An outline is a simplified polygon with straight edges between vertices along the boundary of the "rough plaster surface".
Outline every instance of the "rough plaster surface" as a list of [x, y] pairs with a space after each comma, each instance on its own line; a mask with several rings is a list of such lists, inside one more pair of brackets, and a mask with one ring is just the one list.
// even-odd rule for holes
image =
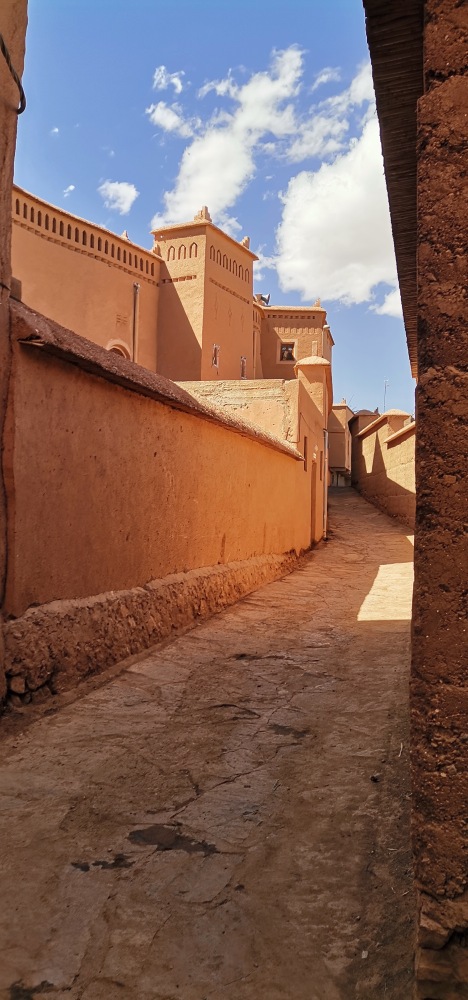
[[331, 540], [308, 557], [300, 570], [256, 593], [138, 661], [105, 686], [44, 717], [31, 706], [11, 716], [2, 746], [0, 840], [1, 939], [0, 994], [2, 1000], [38, 996], [53, 1000], [287, 1000], [409, 1000], [411, 989], [413, 903], [409, 856], [407, 688], [412, 549], [405, 532], [350, 490], [331, 498]]
[[[0, 55], [0, 268], [0, 456], [3, 450], [3, 434], [7, 405], [11, 358], [9, 295], [11, 280], [11, 192], [18, 117], [16, 113], [19, 103], [18, 89], [10, 74], [4, 58]], [[23, 68], [27, 17], [27, 0], [3, 0], [1, 10], [1, 30], [14, 67], [21, 78]], [[7, 556], [7, 522], [6, 493], [2, 465], [0, 461], [0, 633], [1, 628]], [[5, 678], [3, 664], [3, 646], [0, 634], [0, 702], [5, 692]]]
[[417, 395], [418, 417], [418, 443], [416, 453], [417, 502], [415, 537], [415, 588], [412, 667], [412, 758], [414, 799], [413, 836], [416, 880], [419, 891], [418, 1000], [453, 1000], [468, 997], [468, 879], [467, 872], [468, 832], [466, 806], [468, 795], [467, 767], [468, 701], [466, 683], [467, 620], [466, 579], [468, 552], [466, 541], [466, 424], [468, 415], [466, 361], [467, 354], [466, 291], [466, 146], [468, 138], [466, 56], [468, 40], [467, 5], [448, 0], [427, 0], [425, 7], [425, 92], [419, 103], [418, 124], [418, 358], [421, 377]]
[[[231, 417], [224, 418], [198, 403], [174, 384], [140, 368], [132, 382], [132, 364], [32, 314], [16, 303], [15, 332], [33, 337], [36, 321], [40, 346], [16, 345], [5, 441], [4, 465], [7, 488], [9, 553], [5, 607], [7, 614], [18, 617], [31, 606], [133, 588], [175, 573], [257, 557], [307, 549], [311, 540], [311, 483], [298, 450]], [[126, 378], [126, 385], [114, 384], [119, 373]], [[157, 398], [147, 396], [154, 389]]]
[[16, 703], [42, 700], [51, 694], [75, 685], [79, 681], [155, 644], [170, 635], [174, 631], [221, 610], [256, 588], [289, 572], [297, 563], [297, 558], [291, 554], [283, 556], [267, 556], [173, 575], [127, 591], [113, 592], [75, 601], [57, 601], [28, 611], [20, 618], [6, 623], [4, 627], [5, 666], [9, 696]]
[[[353, 443], [353, 459], [352, 480], [357, 489], [370, 501], [386, 513], [412, 528], [414, 527], [415, 507], [415, 424], [411, 425], [406, 432], [404, 425], [410, 415], [404, 413], [391, 415], [391, 410], [389, 415], [384, 415], [354, 436]], [[355, 426], [356, 432], [358, 428], [357, 422]]]

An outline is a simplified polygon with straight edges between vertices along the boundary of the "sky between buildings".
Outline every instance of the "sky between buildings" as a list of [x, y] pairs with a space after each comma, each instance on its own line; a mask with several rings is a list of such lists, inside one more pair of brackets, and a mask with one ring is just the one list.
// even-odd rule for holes
[[15, 182], [53, 204], [120, 234], [126, 228], [132, 241], [150, 248], [150, 228], [189, 220], [206, 203], [215, 223], [238, 239], [247, 234], [260, 260], [255, 272], [255, 291], [271, 294], [271, 304], [311, 304], [320, 296], [335, 340], [333, 373], [335, 402], [345, 397], [353, 409], [383, 407], [386, 380], [386, 406], [414, 412], [414, 394], [403, 327], [361, 0], [116, 0], [30, 0], [24, 84], [29, 106], [19, 121]]

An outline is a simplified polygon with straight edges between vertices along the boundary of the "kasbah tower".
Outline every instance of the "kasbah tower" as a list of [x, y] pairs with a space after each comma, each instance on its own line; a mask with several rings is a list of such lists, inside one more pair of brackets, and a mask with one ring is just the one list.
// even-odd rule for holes
[[157, 366], [160, 374], [173, 380], [190, 381], [221, 379], [295, 378], [294, 362], [312, 356], [318, 356], [331, 362], [332, 337], [319, 301], [312, 307], [269, 307], [261, 295], [253, 296], [253, 264], [258, 258], [250, 249], [248, 236], [238, 242], [213, 224], [206, 205], [191, 222], [154, 230], [154, 251], [161, 259], [159, 288]]

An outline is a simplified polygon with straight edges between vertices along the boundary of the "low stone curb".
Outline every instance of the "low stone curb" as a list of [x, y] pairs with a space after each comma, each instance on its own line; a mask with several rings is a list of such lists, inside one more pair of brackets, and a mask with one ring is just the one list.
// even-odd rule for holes
[[31, 608], [23, 616], [4, 624], [5, 668], [7, 680], [7, 699], [14, 705], [26, 704], [76, 686], [80, 681], [156, 644], [184, 627], [220, 611], [254, 590], [289, 573], [297, 566], [298, 556], [293, 552], [284, 555], [262, 556], [228, 564], [194, 570], [150, 582], [143, 587], [106, 593], [87, 598], [55, 601], [37, 608]]

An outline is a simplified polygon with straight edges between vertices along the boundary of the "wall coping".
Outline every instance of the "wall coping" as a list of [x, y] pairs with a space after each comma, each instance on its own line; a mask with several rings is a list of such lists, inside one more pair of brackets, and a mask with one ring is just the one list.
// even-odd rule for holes
[[163, 226], [150, 230], [153, 236], [156, 244], [160, 238], [164, 240], [172, 238], [176, 239], [180, 238], [180, 234], [193, 229], [195, 234], [203, 228], [207, 231], [212, 230], [223, 237], [232, 244], [239, 250], [247, 254], [253, 262], [259, 259], [257, 255], [248, 247], [236, 240], [210, 220], [205, 218], [201, 219], [195, 219], [182, 223], [176, 223], [171, 225]]
[[[65, 248], [82, 254], [134, 275], [140, 279], [156, 285], [159, 277], [159, 269], [162, 262], [161, 255], [151, 250], [142, 247], [128, 239], [98, 225], [68, 212], [62, 208], [53, 205], [15, 185], [12, 191], [12, 223], [38, 237], [57, 244]], [[45, 215], [51, 215], [51, 222], [61, 223], [74, 229], [81, 228], [80, 240], [62, 235], [57, 230], [53, 232], [52, 226], [45, 228]], [[44, 214], [44, 220], [41, 224], [24, 217], [23, 212], [17, 213], [16, 208], [17, 200]], [[139, 258], [140, 265], [123, 260], [123, 253]], [[109, 244], [109, 250], [116, 249], [117, 253], [107, 252], [103, 249], [99, 250], [97, 245], [99, 240], [104, 244]], [[87, 235], [83, 244], [83, 233]]]
[[416, 427], [416, 422], [414, 421], [410, 424], [406, 425], [402, 428], [391, 435], [384, 441], [387, 446], [405, 437], [415, 433]]
[[38, 349], [128, 390], [147, 397], [172, 408], [210, 422], [248, 438], [298, 461], [303, 461], [303, 457], [296, 448], [265, 432], [256, 429], [253, 425], [221, 413], [215, 409], [201, 403], [175, 383], [80, 336], [38, 313], [19, 302], [10, 299], [10, 311], [12, 322], [12, 336], [22, 347]]
[[361, 438], [366, 436], [376, 430], [381, 425], [388, 422], [388, 417], [395, 416], [399, 416], [408, 418], [412, 415], [398, 409], [391, 409], [382, 414], [374, 421], [368, 425], [356, 435], [356, 438]]

